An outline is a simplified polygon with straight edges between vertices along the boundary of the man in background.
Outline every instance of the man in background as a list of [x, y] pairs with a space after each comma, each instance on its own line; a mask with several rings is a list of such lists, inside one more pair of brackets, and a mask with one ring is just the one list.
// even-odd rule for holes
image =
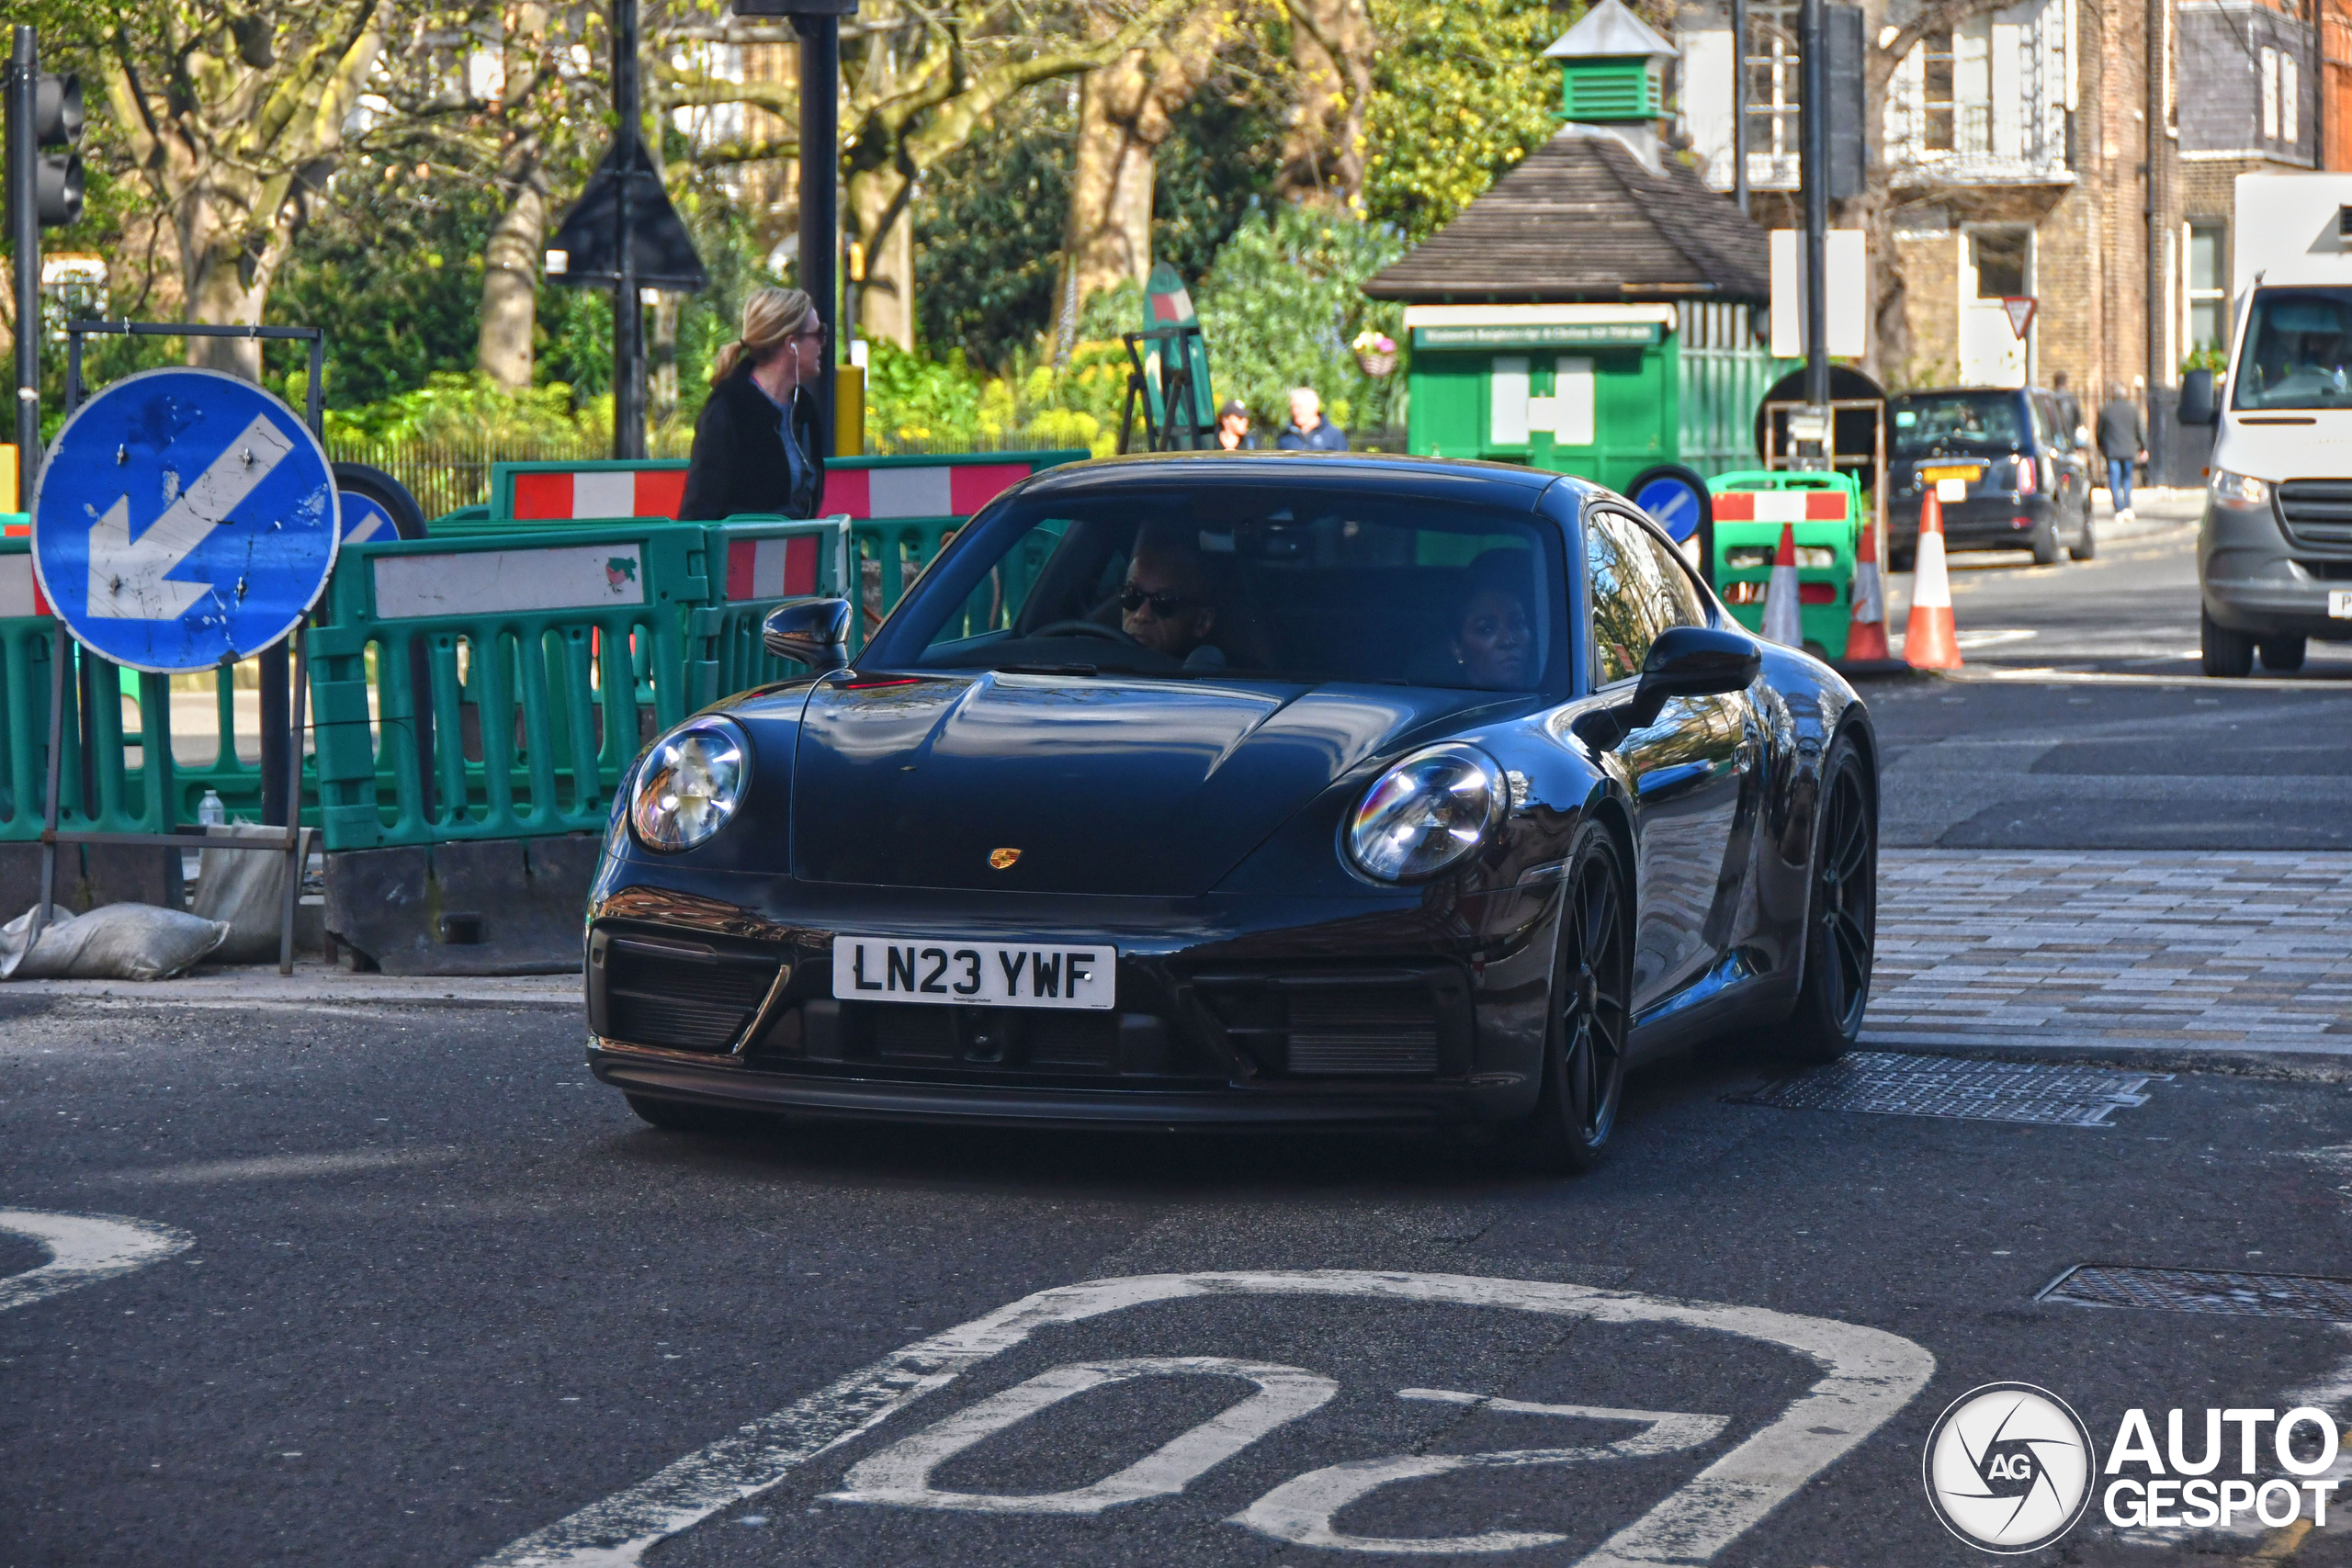
[[2083, 419], [2079, 401], [2071, 391], [2068, 374], [2061, 369], [2052, 376], [2052, 389], [2059, 412], [2064, 434], [2069, 441], [2078, 447], [2088, 444], [2089, 434]]
[[1340, 452], [1349, 450], [1346, 434], [1322, 417], [1319, 395], [1313, 388], [1301, 387], [1289, 393], [1290, 422], [1276, 442], [1282, 450], [1329, 451]]
[[1216, 433], [1217, 447], [1226, 451], [1255, 450], [1259, 443], [1250, 429], [1251, 414], [1248, 405], [1239, 399], [1227, 400], [1219, 412]]
[[2105, 460], [2115, 518], [2120, 522], [2132, 522], [2132, 490], [2134, 465], [2146, 459], [2146, 431], [2140, 411], [2128, 396], [2123, 384], [2111, 383], [2109, 400], [2099, 411], [2097, 433], [2098, 447]]

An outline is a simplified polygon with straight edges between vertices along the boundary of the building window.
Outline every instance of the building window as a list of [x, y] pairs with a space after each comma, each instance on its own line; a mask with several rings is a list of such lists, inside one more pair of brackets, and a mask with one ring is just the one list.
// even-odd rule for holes
[[1977, 298], [1986, 299], [2025, 296], [2030, 292], [2027, 280], [2031, 231], [2022, 228], [1974, 230], [1969, 232], [1972, 264], [1975, 275]]
[[2190, 224], [2188, 247], [2188, 347], [2192, 355], [2225, 354], [2228, 314], [2224, 278], [2223, 226], [2217, 223]]
[[2261, 83], [2261, 135], [2265, 140], [2277, 141], [2279, 133], [2279, 53], [2275, 48], [2264, 47], [2259, 51]]
[[2292, 55], [2280, 55], [2280, 141], [2291, 145], [2298, 141], [2299, 75], [2297, 62]]
[[1923, 148], [1931, 152], [1949, 152], [1954, 150], [1955, 60], [1951, 29], [1929, 34], [1921, 44], [1922, 85], [1921, 94]]

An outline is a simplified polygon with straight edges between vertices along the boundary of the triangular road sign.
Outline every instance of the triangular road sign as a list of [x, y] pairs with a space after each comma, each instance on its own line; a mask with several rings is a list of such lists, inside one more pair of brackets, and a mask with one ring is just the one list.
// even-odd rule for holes
[[[608, 288], [619, 282], [618, 215], [621, 184], [614, 150], [606, 153], [548, 246], [547, 267], [548, 282]], [[709, 277], [683, 223], [673, 208], [648, 152], [640, 142], [637, 149], [637, 168], [630, 190], [633, 220], [635, 273], [639, 287], [693, 293], [707, 286]]]
[[2037, 310], [2038, 300], [2031, 297], [2003, 297], [2002, 305], [2016, 339], [2022, 341], [2026, 336]]

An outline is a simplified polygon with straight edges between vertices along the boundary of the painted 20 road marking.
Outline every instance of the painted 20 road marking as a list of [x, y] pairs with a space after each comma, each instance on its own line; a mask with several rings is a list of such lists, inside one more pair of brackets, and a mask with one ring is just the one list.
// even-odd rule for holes
[[[1577, 1568], [1707, 1562], [1907, 1404], [1935, 1371], [1934, 1357], [1915, 1343], [1882, 1330], [1820, 1318], [1551, 1282], [1430, 1274], [1323, 1270], [1175, 1274], [1112, 1279], [1042, 1292], [900, 1350], [485, 1560], [481, 1568], [569, 1568], [634, 1563], [650, 1546], [783, 1482], [803, 1464], [870, 1431], [900, 1409], [951, 1384], [965, 1371], [1023, 1343], [1038, 1331], [1154, 1303], [1215, 1296], [1293, 1296], [1527, 1312], [1617, 1324], [1661, 1323], [1777, 1345], [1814, 1361], [1826, 1374], [1769, 1422], [1582, 1559]], [[1083, 1514], [1173, 1494], [1274, 1429], [1323, 1405], [1337, 1390], [1331, 1380], [1303, 1369], [1217, 1358], [1148, 1358], [1068, 1363], [973, 1404], [851, 1467], [838, 1500], [970, 1511]], [[1037, 1496], [944, 1493], [931, 1487], [930, 1472], [946, 1459], [1051, 1405], [1093, 1388], [1142, 1376], [1216, 1375], [1255, 1384], [1255, 1392], [1123, 1470], [1087, 1487]], [[1328, 1466], [1280, 1484], [1233, 1521], [1295, 1544], [1378, 1552], [1503, 1551], [1558, 1542], [1551, 1533], [1507, 1532], [1426, 1540], [1353, 1537], [1332, 1522], [1340, 1509], [1390, 1483], [1465, 1469], [1574, 1464], [1675, 1451], [1709, 1442], [1724, 1427], [1722, 1416], [1501, 1401], [1453, 1391], [1411, 1389], [1399, 1396], [1483, 1405], [1501, 1412], [1641, 1423], [1642, 1432], [1596, 1448], [1394, 1456]]]

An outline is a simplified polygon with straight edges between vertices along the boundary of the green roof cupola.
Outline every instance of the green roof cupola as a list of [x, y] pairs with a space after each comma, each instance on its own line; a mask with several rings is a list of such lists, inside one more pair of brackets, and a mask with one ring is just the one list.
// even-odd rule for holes
[[1545, 51], [1544, 57], [1560, 61], [1562, 79], [1561, 119], [1576, 122], [1600, 123], [1655, 120], [1665, 117], [1664, 62], [1677, 54], [1673, 46], [1636, 17], [1621, 0], [1601, 0]]

